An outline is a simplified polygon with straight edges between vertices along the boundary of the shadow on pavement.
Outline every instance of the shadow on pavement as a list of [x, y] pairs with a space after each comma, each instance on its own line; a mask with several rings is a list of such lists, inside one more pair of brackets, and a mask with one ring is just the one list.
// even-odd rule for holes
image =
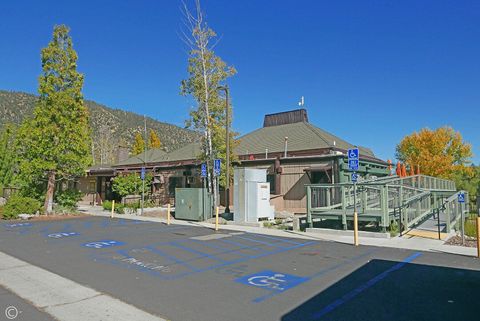
[[382, 260], [373, 260], [281, 317], [281, 321], [306, 320], [409, 320], [474, 320], [478, 318], [478, 306], [480, 302], [478, 295], [480, 287], [480, 271], [435, 266]]

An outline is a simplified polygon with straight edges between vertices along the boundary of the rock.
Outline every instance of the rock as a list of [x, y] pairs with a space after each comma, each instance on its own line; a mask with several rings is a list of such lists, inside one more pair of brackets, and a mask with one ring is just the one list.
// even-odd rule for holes
[[33, 217], [35, 215], [25, 214], [20, 214], [17, 216], [23, 220], [27, 220]]
[[275, 214], [275, 218], [282, 219], [292, 218], [296, 215], [295, 214], [287, 211], [276, 211]]
[[2, 197], [0, 197], [0, 206], [4, 206], [6, 203], [6, 199]]

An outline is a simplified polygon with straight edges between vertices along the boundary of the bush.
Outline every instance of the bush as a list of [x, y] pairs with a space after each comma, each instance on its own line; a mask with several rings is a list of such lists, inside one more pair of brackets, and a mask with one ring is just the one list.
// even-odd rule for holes
[[115, 212], [119, 214], [124, 214], [125, 212], [125, 205], [121, 204], [123, 203], [117, 203], [119, 204], [115, 204]]
[[103, 202], [102, 205], [102, 206], [104, 210], [108, 210], [111, 211], [112, 207], [112, 202], [107, 200]]
[[17, 218], [19, 214], [34, 214], [42, 209], [42, 204], [37, 200], [29, 197], [25, 197], [15, 194], [10, 197], [3, 209], [3, 217], [6, 219], [13, 219]]
[[76, 208], [77, 204], [77, 202], [81, 200], [82, 196], [81, 192], [77, 190], [68, 190], [57, 193], [56, 198], [56, 200], [57, 204], [64, 208], [68, 208], [72, 209]]
[[476, 237], [476, 220], [474, 219], [469, 219], [465, 220], [465, 235], [469, 236], [470, 237]]

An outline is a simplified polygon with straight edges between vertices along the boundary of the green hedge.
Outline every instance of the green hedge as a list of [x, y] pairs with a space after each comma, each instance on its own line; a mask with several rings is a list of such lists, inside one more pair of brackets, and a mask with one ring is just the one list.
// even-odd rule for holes
[[82, 197], [82, 193], [80, 191], [76, 190], [68, 190], [60, 192], [56, 195], [56, 203], [62, 207], [68, 208], [72, 208], [72, 209], [76, 208], [78, 201], [80, 201]]
[[42, 204], [38, 200], [28, 197], [24, 197], [17, 194], [13, 194], [9, 199], [3, 209], [3, 217], [6, 219], [17, 219], [19, 214], [34, 214], [42, 209]]

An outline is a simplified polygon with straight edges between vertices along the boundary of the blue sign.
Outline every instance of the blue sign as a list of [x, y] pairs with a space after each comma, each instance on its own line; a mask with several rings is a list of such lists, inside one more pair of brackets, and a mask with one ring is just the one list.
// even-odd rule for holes
[[87, 243], [82, 244], [82, 246], [90, 248], [98, 249], [107, 248], [105, 247], [121, 246], [125, 244], [125, 243], [113, 240], [101, 240], [99, 241], [98, 241]]
[[221, 168], [221, 160], [219, 159], [215, 159], [214, 162], [214, 174], [217, 176], [219, 176], [221, 171], [220, 166]]
[[353, 148], [355, 149], [348, 149], [348, 159], [351, 160], [359, 160], [359, 149], [357, 148]]
[[465, 194], [462, 192], [458, 194], [458, 202], [461, 203], [465, 203]]
[[357, 171], [359, 167], [359, 149], [357, 148], [353, 148], [355, 149], [348, 149], [348, 153], [347, 151], [348, 157], [348, 163], [349, 169], [353, 171]]
[[251, 286], [270, 290], [274, 291], [281, 292], [285, 291], [302, 283], [308, 280], [310, 278], [275, 272], [270, 270], [266, 270], [254, 274], [241, 277], [234, 281]]
[[201, 177], [207, 177], [207, 165], [204, 163], [202, 163], [201, 166]]
[[357, 160], [349, 160], [348, 163], [349, 169], [353, 171], [357, 171], [359, 168], [359, 161]]
[[145, 167], [142, 167], [141, 172], [141, 180], [144, 180], [145, 178]]
[[352, 173], [351, 176], [351, 181], [355, 183], [358, 181], [358, 174], [356, 173]]
[[56, 239], [68, 237], [75, 236], [79, 235], [79, 233], [73, 232], [62, 232], [58, 233], [52, 233], [47, 235], [47, 237], [51, 238], [55, 238]]

